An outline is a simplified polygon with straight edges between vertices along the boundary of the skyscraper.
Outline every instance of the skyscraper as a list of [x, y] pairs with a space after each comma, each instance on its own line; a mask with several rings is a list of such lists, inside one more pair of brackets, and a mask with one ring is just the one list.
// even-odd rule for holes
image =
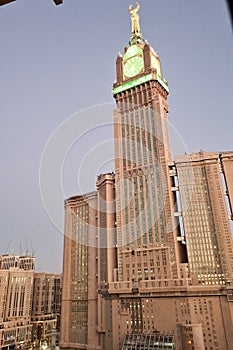
[[[163, 78], [162, 69], [158, 55], [150, 45], [143, 39], [140, 29], [137, 9], [130, 10], [132, 19], [132, 34], [129, 44], [125, 49], [123, 57], [119, 54], [117, 60], [117, 79], [113, 90], [117, 105], [117, 110], [114, 117], [115, 135], [115, 146], [116, 199], [118, 259], [118, 271], [119, 279], [124, 281], [131, 280], [130, 271], [134, 270], [136, 280], [145, 279], [149, 280], [156, 274], [157, 266], [154, 266], [155, 273], [151, 274], [149, 267], [140, 269], [138, 268], [132, 269], [132, 265], [141, 260], [140, 254], [144, 256], [143, 260], [156, 260], [156, 256], [163, 254], [166, 250], [166, 271], [164, 270], [165, 275], [170, 273], [173, 278], [177, 278], [179, 274], [177, 263], [182, 260], [182, 244], [176, 239], [179, 234], [178, 225], [173, 214], [175, 203], [174, 193], [170, 191], [173, 178], [169, 176], [168, 164], [171, 160], [171, 155], [168, 128], [167, 115], [169, 108], [167, 102], [167, 98], [169, 90], [167, 82]], [[149, 253], [149, 248], [153, 250], [152, 257]], [[174, 262], [170, 265], [169, 258]], [[137, 254], [133, 253], [137, 250]]]
[[137, 2], [136, 8], [129, 7], [132, 25], [131, 37], [123, 55], [118, 54], [116, 62], [116, 80], [113, 86], [113, 94], [116, 101], [116, 110], [114, 114], [115, 174], [101, 174], [97, 180], [97, 192], [71, 198], [66, 201], [64, 252], [61, 349], [98, 349], [105, 350], [138, 349], [221, 350], [231, 349], [233, 342], [232, 322], [233, 312], [233, 295], [232, 240], [229, 219], [232, 219], [232, 152], [202, 152], [195, 154], [172, 157], [170, 147], [167, 116], [169, 109], [167, 101], [169, 86], [163, 75], [159, 56], [141, 34], [138, 11], [140, 7]]
[[200, 153], [175, 157], [176, 166], [182, 207], [185, 238], [187, 250], [190, 274], [192, 278], [197, 278], [198, 282], [204, 284], [223, 284], [232, 282], [233, 270], [233, 264], [232, 239], [229, 220], [222, 183], [219, 155], [217, 152], [206, 152], [200, 151]]
[[98, 345], [97, 320], [97, 265], [96, 260], [97, 252], [97, 248], [92, 246], [96, 239], [97, 231], [96, 227], [97, 209], [97, 196], [96, 191], [82, 196], [77, 196], [69, 198], [65, 203], [65, 230], [64, 243], [63, 276], [62, 306], [61, 329], [61, 348], [70, 349], [74, 349], [80, 345], [84, 348], [87, 344], [92, 345], [94, 349]]
[[220, 155], [221, 164], [224, 177], [226, 184], [227, 196], [228, 194], [230, 208], [231, 212], [231, 220], [233, 220], [233, 152], [221, 152]]

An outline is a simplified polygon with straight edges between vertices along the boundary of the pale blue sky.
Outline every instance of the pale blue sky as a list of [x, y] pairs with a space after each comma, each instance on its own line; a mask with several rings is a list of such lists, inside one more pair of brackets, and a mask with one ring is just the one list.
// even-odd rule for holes
[[[115, 60], [119, 51], [123, 51], [129, 40], [131, 27], [129, 14], [127, 9], [131, 1], [89, 0], [65, 0], [63, 5], [55, 6], [51, 0], [18, 0], [12, 4], [0, 7], [0, 30], [1, 50], [0, 61], [1, 83], [0, 87], [1, 149], [1, 179], [0, 186], [1, 202], [0, 206], [1, 234], [0, 253], [4, 253], [9, 241], [13, 240], [7, 252], [19, 253], [20, 242], [25, 251], [25, 236], [29, 251], [31, 240], [36, 252], [37, 269], [57, 272], [61, 271], [63, 237], [50, 221], [42, 204], [39, 185], [39, 171], [41, 156], [47, 141], [57, 126], [69, 117], [82, 109], [95, 105], [113, 101], [111, 91], [115, 76]], [[169, 119], [182, 136], [190, 153], [203, 149], [209, 151], [233, 149], [232, 139], [233, 121], [232, 111], [233, 93], [233, 45], [232, 31], [225, 1], [221, 0], [141, 0], [140, 21], [143, 35], [158, 53], [161, 59], [164, 75], [170, 86], [169, 104], [170, 108]], [[99, 133], [91, 134], [70, 152], [64, 165], [65, 196], [77, 194], [77, 182], [76, 175], [82, 158], [80, 151], [88, 144], [88, 149], [110, 137], [112, 127], [107, 127]], [[88, 184], [86, 189], [94, 191], [95, 173], [87, 174]], [[63, 215], [63, 201], [54, 204]], [[109, 112], [109, 123], [112, 119], [111, 111]]]

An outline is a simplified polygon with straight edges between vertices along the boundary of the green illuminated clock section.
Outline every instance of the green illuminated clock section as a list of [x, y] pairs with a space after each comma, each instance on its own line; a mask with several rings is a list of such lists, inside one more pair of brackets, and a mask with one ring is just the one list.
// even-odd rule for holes
[[135, 56], [137, 57], [133, 57], [128, 60], [127, 61], [124, 65], [124, 73], [126, 77], [132, 77], [138, 74], [142, 69], [144, 64], [143, 63], [143, 58], [140, 56]]
[[136, 45], [133, 45], [129, 47], [124, 55], [123, 60], [127, 60], [129, 58], [142, 53], [143, 51], [140, 47]]

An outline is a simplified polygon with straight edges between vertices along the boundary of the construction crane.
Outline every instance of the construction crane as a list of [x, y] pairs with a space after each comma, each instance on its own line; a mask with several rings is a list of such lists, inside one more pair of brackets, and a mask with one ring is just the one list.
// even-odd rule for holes
[[9, 248], [12, 242], [12, 240], [9, 240], [7, 243], [7, 245], [3, 254], [5, 255], [8, 254]]
[[[0, 6], [10, 3], [14, 1], [17, 1], [15, 0], [0, 0]], [[63, 3], [63, 0], [53, 0], [56, 5], [59, 5]]]

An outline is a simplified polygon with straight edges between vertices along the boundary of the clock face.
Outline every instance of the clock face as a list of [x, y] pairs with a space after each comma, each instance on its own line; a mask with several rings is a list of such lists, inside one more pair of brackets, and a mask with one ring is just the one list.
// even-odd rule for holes
[[142, 57], [138, 56], [130, 58], [125, 64], [124, 67], [124, 72], [125, 76], [130, 77], [132, 77], [136, 75], [142, 70], [143, 66], [143, 61]]
[[137, 45], [133, 45], [129, 47], [126, 52], [123, 58], [125, 60], [138, 54], [141, 54], [143, 50], [138, 46]]

